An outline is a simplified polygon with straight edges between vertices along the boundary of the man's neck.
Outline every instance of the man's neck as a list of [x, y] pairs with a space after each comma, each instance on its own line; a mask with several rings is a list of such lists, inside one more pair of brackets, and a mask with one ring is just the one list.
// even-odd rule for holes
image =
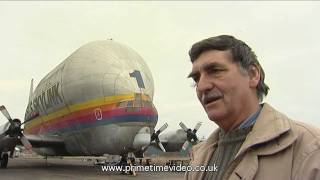
[[222, 122], [227, 122], [225, 123], [234, 122], [231, 124], [224, 124], [218, 125], [226, 132], [227, 132], [231, 131], [236, 128], [242, 123], [246, 120], [252, 115], [256, 113], [259, 109], [259, 103], [257, 103], [257, 104], [249, 108], [247, 108], [248, 110], [249, 111], [241, 112], [241, 114], [236, 117], [231, 117], [233, 118]]

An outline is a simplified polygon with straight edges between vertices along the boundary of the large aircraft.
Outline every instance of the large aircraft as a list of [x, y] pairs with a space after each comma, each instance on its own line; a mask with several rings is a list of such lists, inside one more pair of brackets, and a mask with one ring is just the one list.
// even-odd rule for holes
[[35, 90], [33, 90], [33, 81], [31, 81], [29, 100], [25, 115], [23, 134], [20, 119], [12, 119], [5, 107], [1, 106], [1, 111], [10, 121], [0, 127], [0, 159], [1, 167], [7, 167], [9, 152], [12, 156], [15, 145], [21, 140], [22, 144], [29, 149], [32, 144], [32, 150], [41, 155], [46, 156], [99, 156], [105, 154], [114, 154], [126, 157], [128, 153], [138, 151], [150, 144], [151, 136], [153, 141], [157, 142], [162, 149], [158, 136], [168, 125], [164, 125], [156, 132], [154, 131], [158, 118], [157, 111], [153, 103], [154, 86], [151, 72], [141, 57], [133, 49], [112, 40], [105, 40], [88, 43], [77, 50], [49, 73], [41, 80]]
[[[153, 102], [154, 88], [153, 79], [150, 71], [143, 59], [133, 49], [112, 40], [90, 42], [78, 49], [42, 79], [34, 90], [32, 79], [29, 96], [29, 100], [23, 124], [19, 119], [12, 119], [5, 107], [1, 105], [0, 110], [9, 121], [0, 127], [0, 168], [6, 168], [8, 163], [8, 157], [13, 155], [14, 147], [21, 142], [27, 149], [31, 149], [42, 156], [100, 156], [104, 154], [121, 155], [123, 163], [127, 162], [128, 153], [142, 154], [151, 142], [165, 151], [159, 136], [167, 127], [167, 122], [159, 130], [154, 131], [158, 120], [158, 114]], [[197, 141], [196, 132], [200, 124], [192, 131], [180, 122], [184, 136], [181, 131], [179, 137], [180, 149], [184, 142]], [[166, 145], [171, 143], [165, 140]], [[174, 146], [176, 151], [178, 146]]]

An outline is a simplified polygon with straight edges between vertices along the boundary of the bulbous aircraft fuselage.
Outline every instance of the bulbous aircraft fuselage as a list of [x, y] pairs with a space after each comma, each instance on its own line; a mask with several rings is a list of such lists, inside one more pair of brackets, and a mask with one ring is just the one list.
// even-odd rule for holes
[[152, 101], [154, 90], [153, 79], [150, 71], [144, 61], [138, 54], [128, 47], [110, 40], [105, 41], [98, 41], [87, 44], [81, 47], [72, 54], [42, 79], [32, 94], [25, 115], [25, 121], [24, 134], [36, 136], [43, 139], [43, 143], [48, 139], [61, 139], [64, 143], [64, 148], [58, 147], [34, 146], [33, 150], [42, 155], [91, 155], [114, 154], [121, 154], [134, 151], [140, 148], [144, 145], [144, 141], [140, 139], [138, 144], [134, 145], [136, 134], [140, 132], [148, 133], [152, 132], [157, 122], [158, 115]]

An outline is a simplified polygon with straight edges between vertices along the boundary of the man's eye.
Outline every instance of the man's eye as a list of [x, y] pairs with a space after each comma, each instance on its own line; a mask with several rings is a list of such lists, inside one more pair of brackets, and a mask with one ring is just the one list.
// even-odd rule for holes
[[195, 84], [196, 83], [197, 84], [199, 80], [199, 77], [197, 76], [192, 78]]
[[209, 70], [209, 73], [215, 73], [213, 74], [218, 73], [224, 71], [224, 69], [218, 68], [213, 68]]
[[199, 77], [197, 76], [196, 76], [192, 77], [192, 79], [193, 81], [191, 86], [194, 87], [196, 87], [198, 83], [199, 79]]

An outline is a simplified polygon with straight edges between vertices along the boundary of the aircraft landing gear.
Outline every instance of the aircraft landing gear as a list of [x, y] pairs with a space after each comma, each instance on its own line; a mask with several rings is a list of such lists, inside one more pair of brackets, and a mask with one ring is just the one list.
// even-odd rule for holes
[[[136, 176], [136, 172], [134, 170], [133, 166], [135, 162], [135, 161], [134, 157], [129, 157], [128, 159], [128, 154], [123, 154], [122, 156], [121, 154], [121, 159], [119, 163], [119, 166], [122, 166], [122, 172], [120, 173], [124, 174], [128, 174]], [[129, 172], [128, 170], [129, 168]]]
[[1, 158], [0, 156], [0, 168], [7, 168], [8, 160], [8, 154], [3, 154]]

